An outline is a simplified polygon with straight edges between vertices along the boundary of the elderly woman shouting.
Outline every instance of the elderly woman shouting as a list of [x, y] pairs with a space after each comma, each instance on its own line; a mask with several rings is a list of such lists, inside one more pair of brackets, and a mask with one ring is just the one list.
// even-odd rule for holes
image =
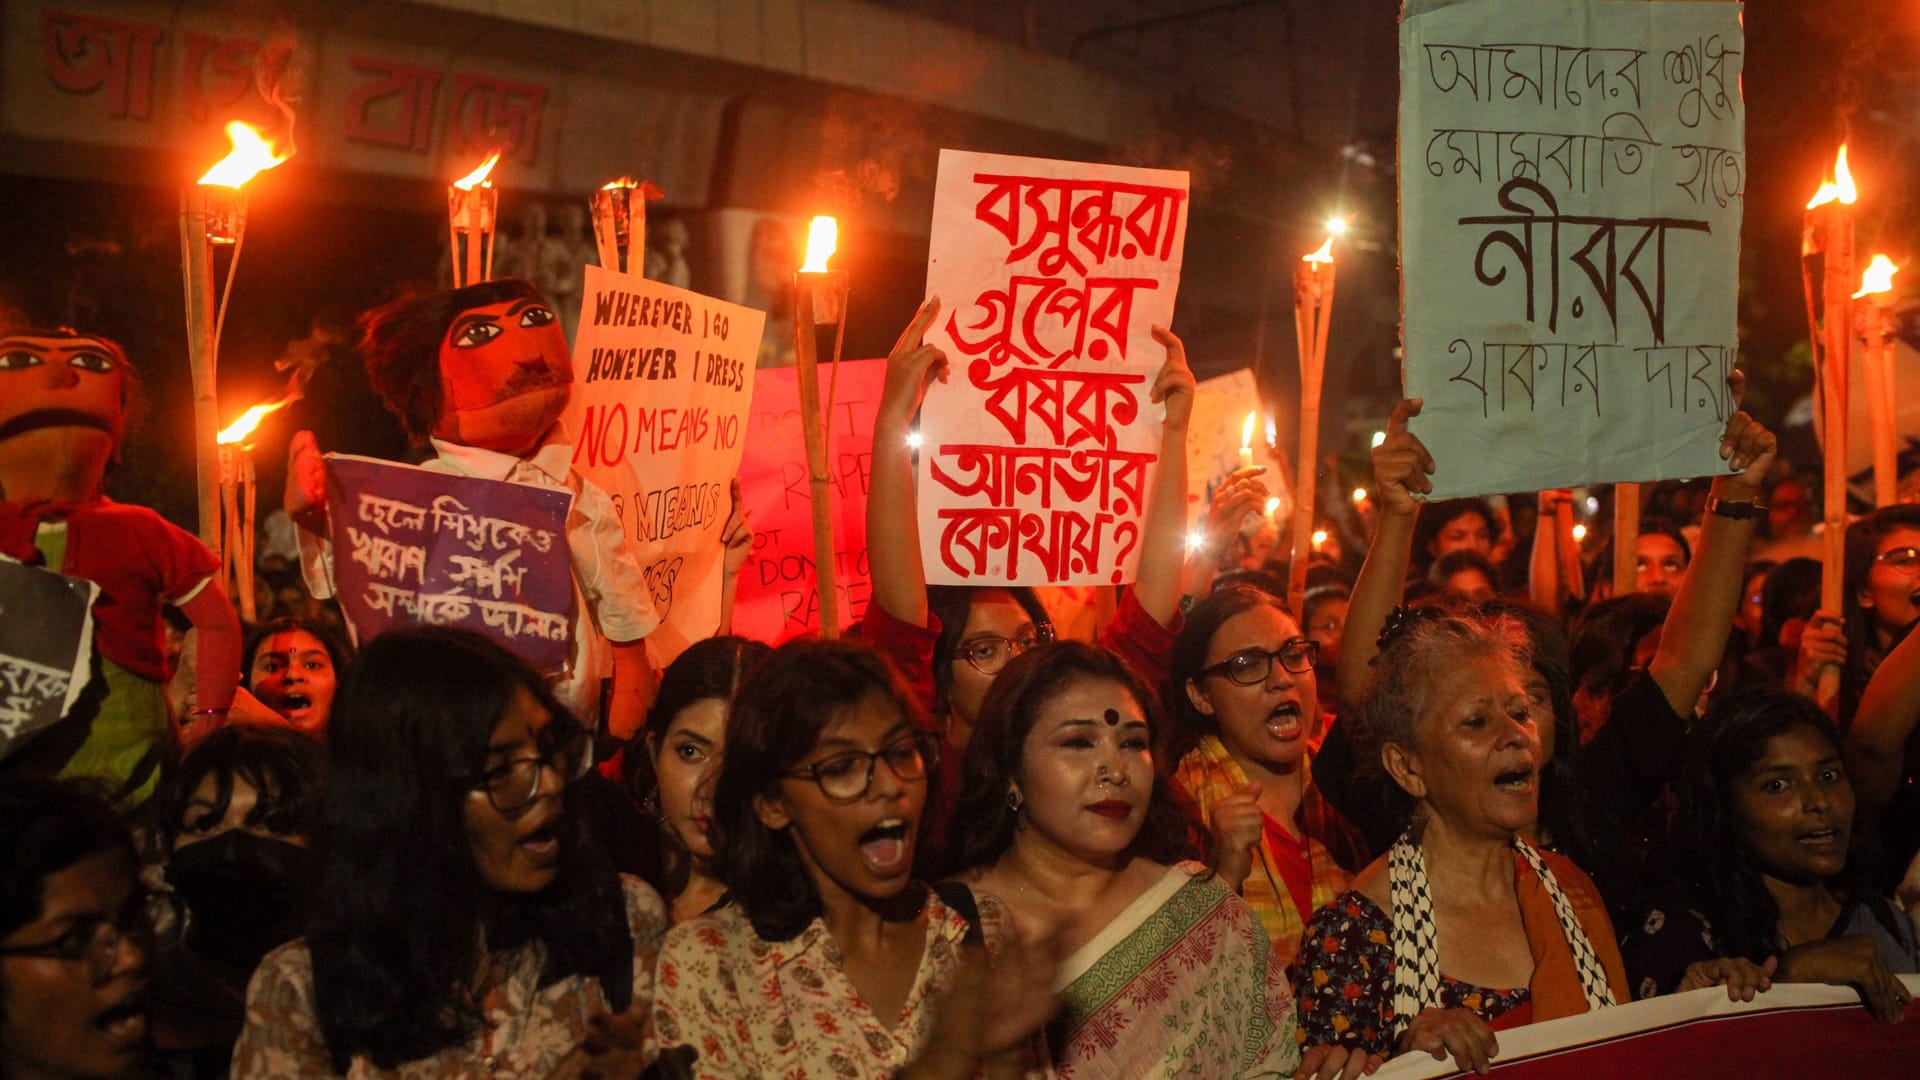
[[1359, 717], [1393, 783], [1412, 803], [1411, 825], [1395, 845], [1354, 879], [1353, 888], [1314, 912], [1288, 977], [1298, 995], [1304, 1052], [1300, 1076], [1353, 1077], [1395, 1053], [1421, 1049], [1483, 1073], [1497, 1049], [1494, 1030], [1582, 1012], [1627, 999], [1624, 970], [1602, 899], [1588, 878], [1570, 862], [1518, 838], [1537, 820], [1542, 746], [1524, 683], [1527, 638], [1508, 615], [1484, 620], [1423, 607], [1405, 613], [1387, 632], [1375, 684]]

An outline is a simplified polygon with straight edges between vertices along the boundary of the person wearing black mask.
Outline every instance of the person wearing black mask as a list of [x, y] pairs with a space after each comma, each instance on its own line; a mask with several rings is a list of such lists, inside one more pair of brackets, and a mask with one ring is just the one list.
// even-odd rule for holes
[[191, 914], [184, 949], [161, 961], [150, 993], [157, 1049], [195, 1077], [224, 1077], [243, 1022], [247, 980], [266, 953], [301, 934], [307, 907], [308, 863], [306, 836], [319, 793], [323, 753], [319, 744], [299, 731], [246, 724], [221, 729], [194, 748], [161, 792], [160, 838], [167, 856], [166, 879]]

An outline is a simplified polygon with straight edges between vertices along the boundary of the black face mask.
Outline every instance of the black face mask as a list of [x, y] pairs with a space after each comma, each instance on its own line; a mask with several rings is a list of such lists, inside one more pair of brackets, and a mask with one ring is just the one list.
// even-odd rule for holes
[[186, 942], [195, 953], [244, 969], [252, 969], [270, 950], [300, 935], [307, 910], [307, 892], [310, 855], [304, 847], [279, 839], [237, 830], [174, 851], [166, 876], [192, 915]]

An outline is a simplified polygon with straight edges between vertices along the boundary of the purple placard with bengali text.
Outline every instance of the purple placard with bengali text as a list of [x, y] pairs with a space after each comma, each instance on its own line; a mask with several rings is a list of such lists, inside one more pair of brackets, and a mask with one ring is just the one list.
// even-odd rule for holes
[[451, 626], [487, 635], [547, 675], [561, 672], [569, 661], [575, 603], [565, 525], [573, 497], [570, 491], [462, 476], [359, 457], [327, 454], [327, 489], [336, 594], [357, 640], [366, 641], [392, 628], [423, 624]]

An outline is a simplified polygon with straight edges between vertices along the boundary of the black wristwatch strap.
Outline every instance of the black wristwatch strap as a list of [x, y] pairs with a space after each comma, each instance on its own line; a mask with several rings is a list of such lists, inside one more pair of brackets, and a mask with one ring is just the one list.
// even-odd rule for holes
[[1755, 502], [1728, 501], [1715, 497], [1710, 497], [1707, 504], [1707, 512], [1723, 517], [1735, 520], [1756, 520], [1767, 516], [1770, 508]]

